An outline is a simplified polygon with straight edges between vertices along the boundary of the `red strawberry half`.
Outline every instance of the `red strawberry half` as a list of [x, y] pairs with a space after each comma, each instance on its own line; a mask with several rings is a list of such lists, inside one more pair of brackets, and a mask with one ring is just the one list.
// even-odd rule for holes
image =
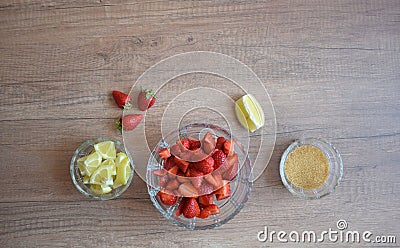
[[146, 89], [142, 88], [142, 89], [138, 96], [138, 102], [137, 100], [138, 108], [143, 111], [144, 111], [150, 108], [155, 103], [156, 99], [155, 93], [151, 90]]
[[132, 102], [131, 104], [132, 99], [126, 94], [122, 92], [118, 91], [113, 91], [112, 94], [115, 101], [118, 107], [122, 108], [123, 109], [130, 109], [132, 106]]

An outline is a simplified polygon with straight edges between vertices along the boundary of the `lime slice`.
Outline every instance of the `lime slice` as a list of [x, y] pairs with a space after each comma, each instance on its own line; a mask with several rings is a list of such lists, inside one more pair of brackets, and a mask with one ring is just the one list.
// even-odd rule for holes
[[132, 171], [130, 166], [130, 162], [128, 157], [127, 157], [117, 165], [117, 170], [116, 179], [115, 177], [113, 188], [117, 188], [123, 185], [126, 185], [128, 181]]
[[113, 185], [113, 181], [111, 173], [113, 165], [100, 165], [93, 173], [90, 177], [90, 184], [94, 184], [101, 185], [103, 184], [108, 185]]
[[90, 177], [85, 175], [83, 178], [83, 183], [85, 184], [89, 184], [90, 180]]
[[115, 159], [116, 165], [117, 165], [122, 162], [126, 157], [127, 159], [127, 157], [126, 153], [122, 152], [119, 152], [116, 157], [116, 161]]
[[92, 184], [90, 188], [91, 188], [92, 192], [96, 194], [106, 194], [112, 191], [112, 188], [110, 186], [104, 185], [100, 185]]
[[264, 113], [260, 105], [255, 98], [250, 94], [248, 94], [243, 96], [238, 100], [236, 101], [235, 106], [236, 115], [239, 121], [243, 127], [252, 132], [253, 132], [260, 128], [264, 125]]
[[89, 156], [84, 156], [86, 157], [82, 157], [77, 160], [77, 164], [80, 172], [81, 174], [81, 175], [85, 176], [87, 174], [86, 169], [85, 163], [84, 162], [87, 158]]
[[85, 175], [90, 176], [91, 176], [94, 171], [98, 168], [102, 161], [102, 156], [97, 152], [95, 152], [86, 157], [85, 161], [84, 159]]
[[113, 159], [107, 159], [103, 161], [101, 165], [110, 166], [110, 168], [111, 168], [109, 172], [110, 172], [111, 175], [116, 175], [116, 165]]
[[105, 142], [101, 142], [94, 145], [95, 150], [101, 155], [103, 159], [115, 159], [116, 157], [116, 152], [115, 145], [113, 141], [103, 141]]

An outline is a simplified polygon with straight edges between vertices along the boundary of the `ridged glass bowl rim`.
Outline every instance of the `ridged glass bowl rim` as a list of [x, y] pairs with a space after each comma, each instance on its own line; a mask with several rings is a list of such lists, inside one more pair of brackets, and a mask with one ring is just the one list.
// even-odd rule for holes
[[[283, 183], [288, 190], [294, 195], [302, 199], [311, 200], [319, 199], [330, 194], [334, 192], [335, 189], [339, 184], [342, 178], [343, 172], [343, 162], [340, 154], [336, 148], [329, 142], [323, 139], [319, 138], [314, 138], [303, 138], [296, 140], [286, 149], [281, 158], [280, 165], [280, 176]], [[339, 175], [336, 180], [334, 184], [330, 185], [330, 190], [322, 195], [316, 195], [313, 197], [308, 197], [301, 193], [295, 190], [291, 187], [289, 182], [287, 181], [286, 176], [284, 170], [286, 160], [289, 154], [295, 149], [299, 147], [308, 145], [312, 145], [312, 143], [316, 143], [321, 144], [327, 149], [334, 155], [333, 159], [338, 163], [339, 169]], [[322, 147], [316, 147], [319, 149], [326, 154], [326, 150], [320, 148]]]
[[[126, 149], [124, 145], [119, 141], [111, 138], [103, 137], [89, 139], [82, 143], [75, 151], [70, 163], [70, 173], [73, 183], [80, 193], [81, 192], [84, 196], [98, 200], [109, 200], [114, 199], [118, 197], [128, 189], [133, 179], [134, 173], [134, 166], [132, 158], [130, 154]], [[103, 141], [113, 141], [116, 145], [116, 147], [121, 147], [121, 152], [117, 148], [117, 153], [122, 152], [126, 153], [129, 158], [130, 162], [131, 170], [132, 171], [126, 185], [121, 186], [117, 192], [113, 189], [110, 193], [97, 195], [90, 193], [84, 189], [80, 186], [75, 175], [75, 171], [77, 167], [76, 161], [81, 157], [80, 152], [90, 146]]]
[[[200, 127], [212, 129], [212, 130], [216, 129], [221, 132], [222, 132], [225, 137], [230, 137], [233, 142], [240, 148], [241, 152], [244, 157], [243, 164], [248, 164], [250, 167], [250, 171], [251, 175], [249, 176], [248, 187], [247, 192], [243, 200], [242, 204], [238, 207], [228, 216], [224, 219], [217, 222], [213, 224], [208, 225], [200, 226], [195, 225], [195, 227], [189, 226], [170, 216], [164, 214], [165, 210], [161, 207], [156, 198], [157, 197], [150, 194], [150, 190], [154, 188], [148, 183], [149, 179], [148, 177], [149, 173], [146, 173], [146, 183], [148, 187], [148, 192], [151, 200], [156, 209], [161, 213], [164, 218], [170, 221], [179, 226], [184, 227], [191, 230], [204, 230], [214, 228], [222, 225], [226, 223], [232, 219], [242, 210], [249, 198], [252, 190], [253, 184], [253, 180], [250, 179], [253, 177], [252, 164], [250, 159], [242, 144], [229, 132], [223, 128], [213, 124], [201, 123], [191, 123], [174, 130], [170, 132], [163, 138], [159, 141], [153, 150], [151, 156], [155, 157], [159, 155], [155, 153], [156, 147], [166, 143], [165, 140], [168, 140], [168, 138], [177, 133], [184, 133], [185, 130], [192, 128], [196, 128]], [[238, 181], [238, 178], [234, 179]], [[150, 156], [149, 163], [151, 159]]]

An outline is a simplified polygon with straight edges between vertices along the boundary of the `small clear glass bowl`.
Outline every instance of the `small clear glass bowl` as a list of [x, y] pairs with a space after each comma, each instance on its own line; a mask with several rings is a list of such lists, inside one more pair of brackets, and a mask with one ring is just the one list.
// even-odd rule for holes
[[[97, 200], [108, 200], [113, 199], [119, 197], [122, 193], [126, 191], [130, 184], [132, 180], [134, 173], [134, 168], [133, 161], [129, 153], [121, 142], [109, 138], [99, 137], [101, 138], [91, 139], [86, 141], [81, 145], [77, 148], [71, 160], [70, 167], [70, 172], [73, 183], [78, 190], [84, 195], [88, 197], [93, 198]], [[122, 152], [126, 153], [129, 158], [132, 171], [126, 184], [119, 187], [106, 194], [97, 194], [93, 192], [90, 188], [90, 184], [83, 184], [83, 177], [80, 172], [77, 164], [77, 160], [82, 157], [89, 155], [94, 149], [94, 145], [98, 143], [104, 141], [114, 141], [117, 153]]]
[[[227, 222], [240, 212], [249, 198], [253, 183], [252, 184], [253, 175], [251, 162], [241, 143], [235, 138], [229, 132], [222, 128], [212, 124], [194, 123], [173, 131], [160, 140], [153, 150], [148, 162], [146, 179], [148, 187], [148, 192], [154, 205], [161, 214], [168, 220], [179, 226], [194, 230], [195, 229], [207, 229], [217, 227]], [[234, 144], [234, 150], [237, 155], [239, 160], [239, 171], [235, 179], [230, 182], [231, 192], [231, 197], [217, 202], [214, 195], [214, 204], [218, 205], [220, 209], [220, 214], [212, 215], [205, 219], [195, 217], [190, 219], [186, 218], [182, 215], [176, 218], [175, 213], [179, 205], [181, 198], [173, 206], [168, 206], [160, 202], [157, 195], [161, 187], [156, 187], [158, 184], [159, 177], [154, 175], [153, 171], [162, 169], [164, 161], [158, 155], [160, 150], [171, 145], [175, 144], [177, 138], [191, 137], [198, 138], [203, 136], [208, 130], [213, 134], [214, 138], [223, 136], [226, 139], [231, 139]]]
[[[303, 199], [318, 199], [331, 193], [332, 193], [341, 180], [343, 172], [343, 165], [341, 156], [337, 150], [333, 145], [328, 142], [321, 139], [313, 138], [304, 138], [306, 139], [301, 139], [294, 142], [286, 149], [282, 156], [280, 163], [280, 173], [281, 179], [286, 188], [294, 195]], [[288, 156], [292, 151], [301, 146], [313, 146], [319, 149], [324, 153], [328, 160], [330, 167], [328, 177], [324, 184], [318, 188], [310, 190], [308, 190], [298, 187], [290, 182], [285, 173], [285, 163]]]

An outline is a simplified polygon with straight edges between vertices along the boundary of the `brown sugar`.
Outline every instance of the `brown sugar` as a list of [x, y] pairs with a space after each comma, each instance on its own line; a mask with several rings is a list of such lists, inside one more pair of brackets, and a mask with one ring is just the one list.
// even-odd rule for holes
[[298, 187], [308, 190], [316, 189], [323, 185], [325, 182], [327, 180], [330, 168], [328, 160], [325, 154], [321, 150], [316, 147], [310, 145], [306, 145], [297, 148], [291, 152], [289, 154], [286, 159], [285, 164], [284, 170], [287, 178], [290, 182]]

